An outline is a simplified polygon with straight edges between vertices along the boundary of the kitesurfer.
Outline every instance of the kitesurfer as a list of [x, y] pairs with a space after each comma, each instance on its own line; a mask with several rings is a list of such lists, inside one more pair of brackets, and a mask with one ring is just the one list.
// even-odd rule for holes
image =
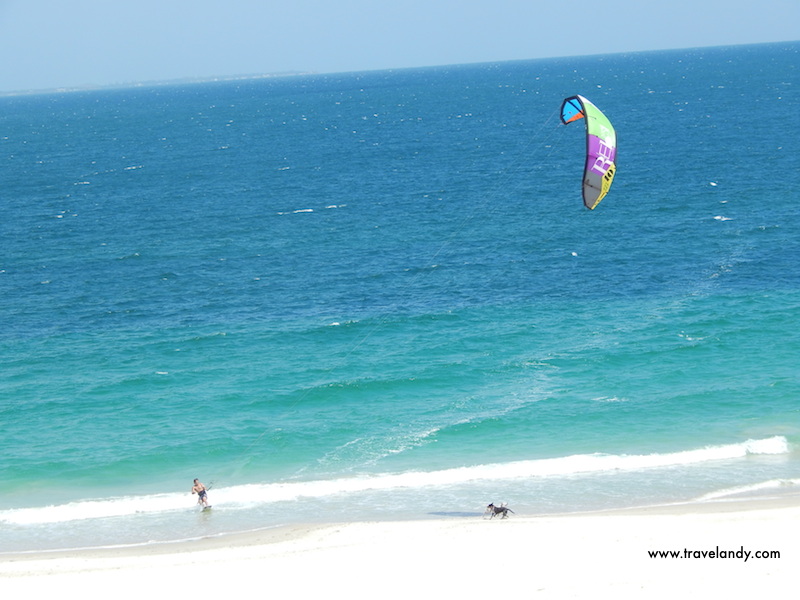
[[207, 490], [205, 486], [196, 478], [195, 478], [193, 482], [194, 484], [192, 488], [192, 494], [198, 494], [198, 504], [201, 504], [205, 507], [209, 507], [207, 495]]

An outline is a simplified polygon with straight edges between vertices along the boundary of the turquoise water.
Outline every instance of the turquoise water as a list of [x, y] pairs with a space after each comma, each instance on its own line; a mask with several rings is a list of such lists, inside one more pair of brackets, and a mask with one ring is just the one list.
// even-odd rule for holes
[[[136, 543], [275, 526], [289, 522], [479, 515], [488, 502], [507, 502], [519, 513], [534, 514], [776, 493], [800, 484], [800, 360], [797, 131], [800, 124], [796, 43], [331, 75], [323, 75], [0, 98], [0, 287], [0, 428], [0, 551]], [[584, 143], [582, 128], [557, 124], [560, 101], [578, 92], [592, 100], [615, 124], [619, 141], [618, 174], [609, 195], [594, 212], [583, 208], [579, 191]], [[189, 492], [194, 476], [211, 486], [212, 511], [200, 513]]]

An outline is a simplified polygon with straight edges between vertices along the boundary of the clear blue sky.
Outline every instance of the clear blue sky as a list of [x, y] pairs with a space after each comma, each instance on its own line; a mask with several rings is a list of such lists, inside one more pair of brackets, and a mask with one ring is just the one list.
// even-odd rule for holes
[[579, 1], [507, 0], [0, 0], [0, 91], [111, 84], [170, 79], [295, 71], [337, 72], [412, 67], [676, 48], [800, 40], [800, 0], [757, 0], [749, 3], [732, 0], [585, 0]]

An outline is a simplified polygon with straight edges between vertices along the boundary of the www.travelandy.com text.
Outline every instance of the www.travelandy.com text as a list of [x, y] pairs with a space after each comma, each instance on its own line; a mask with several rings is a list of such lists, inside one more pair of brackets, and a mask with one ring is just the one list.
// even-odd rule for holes
[[742, 546], [735, 550], [717, 547], [715, 549], [707, 550], [695, 550], [685, 548], [681, 550], [648, 550], [648, 557], [656, 559], [737, 559], [746, 562], [750, 559], [774, 559], [782, 557], [779, 550], [747, 550]]

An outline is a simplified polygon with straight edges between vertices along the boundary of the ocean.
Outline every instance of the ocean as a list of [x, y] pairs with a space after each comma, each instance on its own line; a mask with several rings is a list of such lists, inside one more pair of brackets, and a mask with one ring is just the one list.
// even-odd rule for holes
[[[108, 546], [188, 539], [303, 522], [480, 517], [486, 504], [506, 502], [516, 513], [534, 515], [771, 495], [800, 489], [800, 219], [798, 158], [800, 42], [353, 73], [300, 75], [0, 97], [0, 552]], [[587, 97], [609, 117], [618, 134], [617, 176], [609, 194], [593, 212], [583, 208], [580, 190], [585, 148], [584, 125], [559, 123], [560, 101], [576, 93]], [[208, 487], [212, 510], [201, 512], [190, 490], [196, 476]]]

